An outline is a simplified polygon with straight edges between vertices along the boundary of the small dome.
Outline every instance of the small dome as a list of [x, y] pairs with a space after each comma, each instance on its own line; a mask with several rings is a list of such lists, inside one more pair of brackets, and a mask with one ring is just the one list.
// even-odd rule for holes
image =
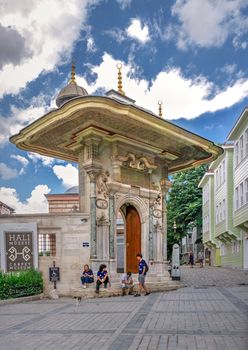
[[70, 100], [77, 97], [80, 97], [88, 95], [88, 92], [82, 87], [77, 85], [76, 82], [70, 82], [66, 87], [62, 88], [62, 89], [59, 93], [56, 99], [56, 104], [59, 108], [60, 107], [65, 103]]
[[64, 193], [69, 194], [78, 194], [79, 192], [79, 187], [78, 186], [74, 186], [72, 187], [65, 191], [67, 192]]
[[65, 103], [70, 100], [74, 98], [80, 97], [88, 95], [88, 92], [82, 87], [77, 85], [75, 78], [75, 65], [73, 62], [72, 66], [71, 75], [71, 79], [68, 85], [63, 88], [62, 89], [59, 93], [56, 99], [56, 104], [59, 108], [60, 107]]

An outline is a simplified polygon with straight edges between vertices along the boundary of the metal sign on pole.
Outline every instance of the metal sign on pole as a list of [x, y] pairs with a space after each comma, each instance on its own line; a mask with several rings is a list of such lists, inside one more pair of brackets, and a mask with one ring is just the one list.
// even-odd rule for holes
[[55, 261], [53, 261], [53, 267], [50, 267], [49, 270], [49, 280], [52, 282], [54, 282], [54, 289], [56, 289], [56, 282], [60, 280], [60, 271], [59, 267], [56, 267], [55, 265]]

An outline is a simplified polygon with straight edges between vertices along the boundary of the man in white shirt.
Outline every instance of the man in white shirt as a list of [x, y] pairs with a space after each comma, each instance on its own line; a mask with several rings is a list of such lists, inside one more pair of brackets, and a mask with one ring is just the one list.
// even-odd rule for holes
[[128, 290], [128, 294], [131, 295], [133, 294], [133, 290], [134, 286], [133, 284], [132, 273], [130, 272], [126, 272], [128, 273], [124, 273], [121, 278], [122, 295], [123, 296], [125, 296], [126, 292], [126, 290]]

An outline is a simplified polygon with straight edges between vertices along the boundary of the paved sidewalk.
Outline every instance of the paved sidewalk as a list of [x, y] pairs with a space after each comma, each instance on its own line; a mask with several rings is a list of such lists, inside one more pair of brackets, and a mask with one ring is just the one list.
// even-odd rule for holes
[[201, 268], [197, 264], [192, 268], [189, 266], [185, 265], [181, 267], [181, 273], [182, 277], [181, 280], [184, 285], [191, 286], [219, 286], [226, 287], [240, 285], [248, 285], [248, 271], [244, 272], [244, 271], [226, 268], [214, 267], [208, 266]]
[[[36, 301], [20, 304], [0, 306], [0, 350], [58, 350], [62, 349], [85, 350], [89, 349], [118, 350], [128, 349], [133, 350], [173, 350], [177, 349], [200, 350], [248, 350], [248, 286], [244, 285], [227, 286], [229, 277], [224, 270], [221, 275], [226, 275], [225, 286], [218, 284], [214, 287], [208, 287], [203, 285], [210, 277], [215, 275], [214, 270], [201, 269], [189, 271], [185, 267], [182, 271], [184, 282], [193, 283], [194, 275], [198, 273], [205, 277], [201, 285], [192, 286], [165, 293], [154, 293], [146, 297], [135, 298], [131, 296], [100, 299], [84, 300], [77, 308], [74, 299], [45, 300]], [[238, 282], [243, 279], [243, 274], [236, 271], [239, 276]]]

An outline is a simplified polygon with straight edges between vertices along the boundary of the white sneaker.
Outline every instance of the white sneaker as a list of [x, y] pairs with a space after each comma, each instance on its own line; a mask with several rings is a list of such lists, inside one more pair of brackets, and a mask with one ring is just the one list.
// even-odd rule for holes
[[83, 285], [83, 288], [86, 289], [86, 285]]

